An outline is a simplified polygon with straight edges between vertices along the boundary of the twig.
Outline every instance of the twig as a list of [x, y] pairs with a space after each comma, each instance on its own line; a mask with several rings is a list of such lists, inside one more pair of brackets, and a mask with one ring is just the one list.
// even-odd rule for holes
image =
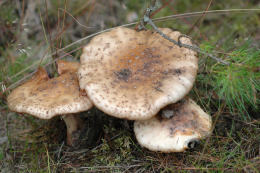
[[[201, 32], [200, 31], [198, 27], [199, 26], [194, 26], [194, 30], [195, 28], [196, 30], [200, 36], [201, 37], [205, 40], [208, 41], [208, 38]], [[190, 21], [186, 20], [188, 19], [183, 18], [181, 21], [190, 26], [191, 29], [190, 30], [193, 28], [193, 27]], [[170, 7], [168, 8], [170, 8], [172, 12], [176, 11], [173, 7], [173, 5], [170, 5], [173, 4], [177, 1], [174, 2], [174, 0], [169, 0], [167, 1], [172, 3], [168, 6]], [[186, 32], [186, 35], [190, 35], [189, 32]], [[166, 1], [167, 0], [163, 0], [161, 1], [165, 3]], [[152, 15], [155, 13], [154, 11]]]
[[195, 51], [199, 53], [204, 54], [220, 63], [227, 65], [229, 65], [229, 63], [223, 60], [218, 58], [211, 54], [205, 52], [200, 49], [199, 47], [192, 45], [185, 44], [181, 42], [180, 38], [183, 37], [189, 37], [185, 35], [180, 35], [178, 39], [178, 41], [176, 41], [172, 39], [159, 30], [156, 26], [152, 21], [150, 18], [144, 18], [144, 20], [148, 20], [147, 21], [153, 28], [157, 32], [163, 37], [171, 42], [175, 43], [174, 44], [179, 46], [180, 47], [184, 47]]
[[[47, 28], [46, 26], [49, 38], [49, 43], [51, 52], [53, 52], [53, 44], [51, 35], [50, 30], [50, 26], [48, 14], [48, 9], [47, 0], [45, 0], [45, 16], [46, 22]], [[52, 66], [54, 70], [54, 72], [57, 72], [56, 64], [54, 63], [53, 62]], [[52, 59], [55, 60], [55, 56], [52, 56]]]
[[58, 155], [57, 153], [57, 158], [60, 159], [60, 157], [61, 151], [64, 145], [64, 140], [59, 148]]
[[146, 25], [148, 21], [147, 22], [144, 18], [146, 17], [150, 18], [152, 11], [154, 11], [156, 8], [155, 4], [156, 6], [156, 0], [152, 0], [151, 3], [150, 7], [146, 9], [144, 16], [143, 20], [141, 20], [139, 26], [138, 24], [138, 29], [139, 31], [142, 30], [146, 29], [145, 26]]
[[198, 29], [202, 23], [204, 18], [205, 18], [206, 14], [206, 13], [210, 7], [212, 3], [213, 0], [210, 0], [210, 1], [207, 7], [204, 12], [193, 25], [189, 30], [187, 33], [188, 36], [196, 26], [198, 23], [198, 27], [197, 25]]
[[83, 167], [77, 168], [81, 170], [82, 169], [93, 169], [91, 170], [95, 169], [99, 169], [97, 170], [104, 169], [110, 169], [121, 168], [125, 168], [129, 169], [135, 167], [140, 167], [144, 165], [138, 164], [134, 165], [122, 165], [108, 166], [107, 165], [103, 166], [95, 166], [87, 167]]
[[216, 10], [202, 11], [186, 13], [181, 14], [177, 14], [161, 17], [154, 19], [153, 21], [159, 22], [160, 21], [165, 21], [173, 19], [177, 19], [181, 18], [192, 17], [200, 16], [204, 14], [210, 15], [211, 14], [219, 14], [236, 13], [244, 13], [255, 12], [260, 11], [260, 9], [228, 9], [224, 10]]
[[229, 65], [229, 63], [221, 59], [220, 59], [213, 55], [205, 52], [203, 51], [198, 47], [194, 45], [190, 45], [182, 43], [180, 39], [182, 37], [189, 37], [185, 35], [180, 35], [178, 39], [178, 41], [172, 39], [166, 35], [161, 31], [158, 28], [153, 22], [150, 18], [152, 11], [156, 9], [155, 8], [156, 0], [154, 0], [151, 2], [151, 6], [148, 8], [147, 8], [143, 18], [141, 21], [139, 26], [138, 27], [139, 31], [140, 30], [146, 29], [145, 26], [147, 23], [151, 25], [155, 31], [161, 35], [164, 38], [171, 42], [180, 47], [184, 47], [191, 50], [195, 51], [199, 53], [204, 54], [220, 63], [224, 64], [225, 65]]
[[[67, 0], [65, 0], [64, 9], [65, 9], [63, 15], [62, 29], [61, 30], [63, 31], [65, 25], [65, 21], [66, 13], [65, 12], [67, 8]], [[61, 36], [60, 35], [59, 46], [61, 49], [62, 40]]]
[[96, 27], [88, 27], [82, 24], [71, 14], [67, 11], [66, 10], [66, 9], [59, 8], [57, 9], [63, 11], [71, 17], [76, 23], [82, 27], [83, 27], [88, 30], [88, 29], [92, 28], [92, 29]]

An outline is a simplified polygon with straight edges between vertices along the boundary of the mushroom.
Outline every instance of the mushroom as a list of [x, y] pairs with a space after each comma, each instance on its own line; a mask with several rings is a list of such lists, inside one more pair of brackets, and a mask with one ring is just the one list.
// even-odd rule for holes
[[82, 125], [79, 117], [74, 114], [80, 112], [90, 109], [93, 105], [86, 95], [80, 91], [77, 76], [74, 70], [70, 70], [70, 66], [63, 66], [61, 70], [59, 62], [57, 63], [60, 75], [60, 76], [53, 78], [49, 78], [47, 73], [44, 69], [40, 67], [34, 76], [30, 80], [13, 90], [10, 94], [7, 99], [8, 105], [11, 110], [17, 112], [30, 114], [38, 118], [45, 119], [50, 119], [55, 116], [61, 116], [64, 120], [67, 127], [67, 144], [71, 146], [76, 142], [73, 138], [73, 133], [81, 129]]
[[[135, 121], [134, 126], [134, 130], [136, 138], [140, 145], [153, 151], [170, 152], [182, 152], [188, 148], [193, 148], [199, 139], [204, 138], [210, 135], [212, 131], [212, 121], [210, 116], [206, 113], [191, 99], [184, 99], [177, 103], [169, 105], [161, 110], [156, 116], [148, 120], [143, 120]], [[162, 111], [170, 111], [174, 114], [170, 119], [164, 118], [160, 115], [164, 112]]]
[[[155, 32], [149, 31], [142, 31], [138, 32], [127, 28], [120, 27], [111, 31], [99, 35], [93, 38], [88, 45], [84, 47], [82, 56], [80, 60], [81, 64], [78, 72], [80, 88], [86, 91], [87, 94], [96, 107], [108, 114], [119, 118], [123, 118], [133, 120], [143, 120], [148, 119], [155, 115], [161, 108], [171, 103], [175, 103], [184, 97], [192, 88], [197, 73], [198, 65], [198, 59], [195, 52], [186, 48], [176, 46], [171, 42], [165, 39]], [[165, 28], [159, 29], [171, 38], [177, 40], [182, 33]], [[191, 44], [191, 40], [183, 37], [181, 39], [182, 43]]]
[[[134, 126], [134, 130], [136, 138], [140, 145], [147, 148], [152, 151], [171, 152], [182, 152], [188, 148], [193, 148], [199, 139], [204, 138], [210, 135], [212, 130], [212, 122], [211, 117], [200, 108], [193, 100], [189, 99], [185, 99], [175, 104], [169, 105], [161, 110], [158, 115], [148, 120], [135, 121]], [[163, 110], [168, 110], [173, 111], [173, 115], [169, 120], [160, 116]]]

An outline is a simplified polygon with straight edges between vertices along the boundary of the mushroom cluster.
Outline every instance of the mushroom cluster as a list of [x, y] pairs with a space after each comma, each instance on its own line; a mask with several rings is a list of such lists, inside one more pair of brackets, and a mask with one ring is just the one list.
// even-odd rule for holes
[[[84, 47], [82, 55], [80, 59], [80, 66], [76, 63], [61, 61], [57, 61], [59, 77], [50, 79], [44, 69], [39, 69], [32, 79], [14, 90], [8, 97], [8, 103], [10, 110], [31, 114], [40, 118], [48, 119], [58, 115], [63, 115], [65, 121], [67, 126], [67, 143], [73, 146], [72, 133], [81, 128], [81, 124], [74, 113], [87, 110], [93, 105], [107, 114], [119, 118], [131, 120], [135, 120], [134, 127], [134, 131], [138, 142], [143, 146], [153, 151], [172, 152], [179, 152], [183, 151], [187, 148], [192, 148], [197, 140], [210, 135], [212, 126], [211, 117], [207, 114], [192, 100], [186, 96], [192, 88], [197, 74], [198, 64], [198, 60], [196, 52], [186, 48], [180, 47], [165, 39], [155, 32], [146, 30], [142, 31], [137, 31], [123, 27], [119, 27], [108, 32], [103, 33], [93, 38], [88, 45]], [[172, 39], [177, 41], [181, 33], [167, 28], [160, 28], [161, 31]], [[187, 44], [192, 44], [190, 39], [185, 37], [181, 37], [181, 42]]]
[[[153, 151], [172, 152], [180, 152], [193, 147], [196, 141], [210, 135], [212, 126], [211, 117], [207, 114], [192, 100], [185, 97], [191, 89], [194, 83], [196, 77], [198, 66], [198, 60], [196, 52], [186, 48], [178, 46], [160, 36], [158, 33], [151, 31], [137, 31], [126, 28], [120, 27], [111, 31], [99, 35], [92, 39], [90, 43], [84, 47], [82, 56], [80, 60], [81, 64], [78, 73], [80, 88], [84, 90], [95, 106], [109, 115], [120, 118], [135, 120], [134, 127], [134, 131], [139, 144]], [[182, 33], [166, 28], [160, 28], [161, 31], [172, 39], [177, 41]], [[181, 37], [181, 42], [185, 44], [192, 44], [190, 39], [185, 37]]]

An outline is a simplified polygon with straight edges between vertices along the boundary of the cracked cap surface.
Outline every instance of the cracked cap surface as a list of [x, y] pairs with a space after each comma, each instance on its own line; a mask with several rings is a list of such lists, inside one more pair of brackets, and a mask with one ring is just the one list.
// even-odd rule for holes
[[[97, 107], [106, 113], [115, 117], [133, 120], [148, 119], [155, 115], [161, 108], [171, 103], [176, 102], [182, 98], [189, 92], [193, 85], [197, 73], [198, 65], [198, 60], [194, 51], [185, 48], [181, 48], [168, 41], [155, 32], [149, 31], [142, 31], [138, 32], [134, 30], [120, 27], [109, 32], [104, 33], [94, 37], [88, 45], [83, 49], [83, 53], [81, 57], [81, 65], [78, 72], [79, 78], [80, 88], [85, 90], [89, 97]], [[165, 28], [161, 28], [161, 31], [176, 41], [181, 33]], [[181, 38], [182, 43], [191, 44], [191, 41], [187, 38]]]
[[[185, 99], [177, 103], [169, 105], [157, 114], [157, 116], [153, 117], [149, 120], [135, 121], [134, 126], [134, 130], [136, 138], [140, 145], [153, 151], [172, 152], [181, 152], [188, 148], [189, 142], [196, 141], [200, 139], [210, 135], [212, 130], [212, 122], [211, 117], [200, 108], [193, 100], [189, 99]], [[169, 119], [162, 118], [161, 113], [166, 110], [172, 111], [173, 117]]]
[[91, 108], [92, 104], [88, 97], [81, 93], [78, 82], [76, 73], [72, 72], [68, 72], [63, 74], [58, 77], [53, 78], [49, 79], [47, 72], [43, 68], [39, 68], [35, 75], [28, 81], [15, 89], [9, 94], [7, 100], [9, 108], [13, 111], [23, 113], [27, 113], [39, 118], [44, 119], [49, 119], [57, 115], [59, 115], [71, 113], [75, 113], [87, 110]]

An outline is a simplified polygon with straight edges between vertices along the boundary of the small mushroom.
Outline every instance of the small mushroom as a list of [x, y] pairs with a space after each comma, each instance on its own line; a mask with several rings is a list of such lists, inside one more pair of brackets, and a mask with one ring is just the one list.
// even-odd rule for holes
[[[135, 121], [134, 126], [134, 130], [136, 138], [140, 145], [153, 151], [170, 152], [182, 152], [186, 149], [190, 148], [194, 148], [197, 143], [199, 139], [204, 138], [210, 135], [212, 130], [212, 122], [211, 117], [200, 108], [192, 99], [186, 99], [181, 101], [176, 104], [171, 104], [164, 108], [154, 117], [148, 120]], [[161, 117], [161, 112], [165, 110], [174, 111], [173, 116], [169, 119]]]
[[[77, 77], [76, 73], [72, 69], [72, 73], [69, 69], [69, 66], [65, 67], [59, 72], [61, 75], [57, 77], [49, 79], [47, 72], [43, 68], [39, 68], [35, 75], [28, 81], [15, 89], [11, 92], [7, 99], [8, 105], [11, 110], [17, 112], [30, 114], [38, 118], [45, 119], [50, 119], [55, 116], [62, 116], [66, 124], [67, 128], [67, 144], [73, 146], [74, 143], [73, 138], [73, 133], [80, 129], [82, 125], [80, 119], [74, 113], [85, 111], [91, 108], [92, 104], [88, 97], [80, 91]], [[60, 66], [58, 63], [58, 69]]]
[[[142, 31], [138, 32], [131, 29], [121, 27], [94, 37], [88, 45], [83, 49], [83, 53], [81, 57], [81, 65], [78, 72], [80, 88], [86, 91], [87, 94], [96, 107], [108, 114], [119, 118], [123, 118], [133, 120], [141, 120], [148, 119], [155, 115], [161, 108], [171, 103], [175, 103], [184, 97], [192, 88], [197, 73], [198, 65], [198, 59], [195, 52], [186, 48], [176, 46], [171, 42], [165, 39], [155, 32], [149, 31]], [[171, 38], [177, 40], [182, 33], [165, 28], [159, 29]], [[182, 43], [191, 44], [190, 38], [181, 38]]]

